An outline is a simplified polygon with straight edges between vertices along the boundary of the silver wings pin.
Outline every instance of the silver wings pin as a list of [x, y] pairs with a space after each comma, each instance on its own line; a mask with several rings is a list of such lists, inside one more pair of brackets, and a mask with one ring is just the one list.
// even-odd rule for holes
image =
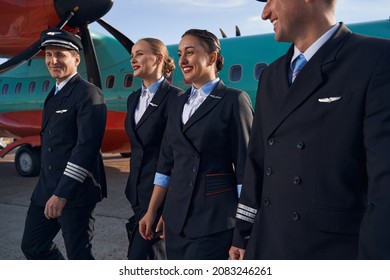
[[62, 114], [68, 111], [67, 109], [62, 109], [64, 110], [57, 110], [56, 113], [61, 114]]
[[318, 101], [322, 103], [331, 103], [339, 100], [343, 97], [339, 96], [337, 97], [331, 97], [323, 98], [319, 98]]

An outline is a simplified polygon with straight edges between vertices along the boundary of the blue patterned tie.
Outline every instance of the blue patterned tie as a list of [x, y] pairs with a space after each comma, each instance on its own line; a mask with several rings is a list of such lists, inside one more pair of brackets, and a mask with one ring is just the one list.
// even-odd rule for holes
[[303, 54], [301, 54], [296, 58], [295, 58], [291, 65], [292, 74], [291, 79], [291, 83], [293, 83], [296, 77], [301, 70], [307, 62]]
[[56, 84], [54, 95], [56, 95], [58, 93], [59, 89], [59, 88]]

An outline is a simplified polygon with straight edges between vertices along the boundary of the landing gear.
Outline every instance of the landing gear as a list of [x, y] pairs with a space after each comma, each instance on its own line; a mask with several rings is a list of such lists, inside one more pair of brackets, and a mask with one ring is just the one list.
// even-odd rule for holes
[[17, 151], [15, 155], [15, 165], [16, 169], [19, 174], [20, 175], [24, 177], [33, 177], [39, 175], [41, 162], [40, 164], [40, 147], [32, 147], [29, 145], [22, 145]]

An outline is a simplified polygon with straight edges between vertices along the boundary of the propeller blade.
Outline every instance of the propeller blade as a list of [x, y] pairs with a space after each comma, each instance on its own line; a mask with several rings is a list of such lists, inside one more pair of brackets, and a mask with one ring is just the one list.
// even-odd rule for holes
[[85, 59], [86, 66], [88, 79], [89, 81], [97, 86], [101, 89], [102, 87], [100, 74], [100, 70], [95, 49], [89, 29], [87, 25], [85, 25], [81, 30], [81, 38], [83, 46], [83, 50]]
[[[30, 46], [22, 52], [6, 61], [0, 65], [0, 74], [12, 69], [30, 59], [37, 54], [40, 50], [41, 41], [39, 39]], [[56, 28], [63, 28], [74, 15], [74, 11], [69, 11], [64, 17], [56, 26]]]
[[11, 58], [0, 65], [0, 74], [5, 72], [25, 62], [35, 55], [40, 51], [40, 47], [41, 43], [39, 39], [29, 47], [26, 49], [21, 53], [16, 56]]
[[219, 29], [221, 34], [223, 38], [227, 38], [227, 36], [224, 31], [220, 28]]
[[117, 39], [124, 47], [129, 53], [130, 54], [131, 54], [131, 50], [134, 44], [131, 40], [119, 31], [102, 19], [98, 19], [97, 22], [105, 29]]
[[236, 37], [242, 36], [241, 35], [241, 33], [239, 28], [237, 27], [239, 26], [235, 26]]

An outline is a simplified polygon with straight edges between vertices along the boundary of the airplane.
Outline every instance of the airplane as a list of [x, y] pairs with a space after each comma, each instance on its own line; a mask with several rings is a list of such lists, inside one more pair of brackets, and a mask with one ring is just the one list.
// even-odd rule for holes
[[[15, 167], [20, 176], [35, 176], [39, 174], [40, 164], [40, 131], [43, 102], [55, 83], [48, 73], [42, 54], [39, 50], [39, 36], [42, 30], [56, 26], [75, 32], [81, 32], [84, 46], [84, 50], [78, 71], [81, 75], [102, 88], [108, 108], [107, 126], [102, 146], [102, 153], [120, 153], [126, 157], [131, 151], [130, 143], [124, 129], [124, 121], [126, 113], [127, 96], [141, 86], [141, 80], [133, 76], [130, 60], [130, 52], [133, 42], [117, 30], [101, 19], [111, 8], [114, 0], [95, 0], [93, 12], [83, 0], [18, 0], [0, 0], [0, 56], [10, 58], [0, 66], [0, 137], [10, 137], [16, 140], [0, 151], [0, 157], [3, 157], [12, 150], [18, 148], [15, 155]], [[225, 59], [225, 66], [218, 76], [229, 86], [244, 90], [249, 94], [254, 105], [259, 76], [267, 65], [286, 52], [290, 44], [275, 42], [273, 33], [247, 36], [241, 36], [221, 39], [222, 53]], [[347, 25], [353, 32], [390, 39], [390, 19]], [[185, 82], [178, 66], [169, 80], [175, 85], [186, 90], [190, 85]], [[89, 31], [88, 24], [95, 21], [106, 28], [112, 36]], [[168, 45], [169, 52], [177, 64], [177, 44]]]

